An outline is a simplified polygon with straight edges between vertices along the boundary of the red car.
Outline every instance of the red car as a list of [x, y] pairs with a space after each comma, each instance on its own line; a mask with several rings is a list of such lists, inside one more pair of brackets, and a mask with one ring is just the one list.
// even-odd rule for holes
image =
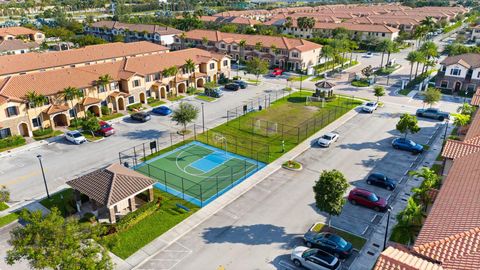
[[387, 200], [383, 198], [378, 196], [374, 193], [365, 189], [357, 188], [356, 188], [351, 191], [350, 192], [348, 196], [348, 200], [354, 205], [358, 204], [375, 210], [376, 211], [384, 211], [388, 209], [388, 204]]
[[281, 76], [283, 73], [285, 71], [279, 68], [274, 68], [274, 69], [270, 75], [272, 77], [274, 77]]
[[108, 123], [104, 121], [99, 121], [100, 129], [96, 132], [100, 135], [107, 137], [111, 135], [115, 134], [115, 131], [113, 127]]

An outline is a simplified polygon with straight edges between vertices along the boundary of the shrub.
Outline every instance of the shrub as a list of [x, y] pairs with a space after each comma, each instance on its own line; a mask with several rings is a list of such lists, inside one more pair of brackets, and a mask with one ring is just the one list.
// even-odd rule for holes
[[116, 226], [117, 231], [121, 231], [127, 229], [132, 226], [139, 222], [143, 219], [148, 216], [154, 212], [158, 209], [157, 203], [155, 200], [153, 201], [145, 204], [134, 212], [128, 214], [119, 221]]
[[102, 115], [109, 115], [111, 112], [110, 108], [109, 108], [106, 106], [101, 106], [101, 109]]
[[241, 77], [239, 76], [235, 76], [234, 75], [233, 80], [241, 80]]
[[32, 132], [34, 137], [39, 137], [48, 135], [52, 133], [53, 132], [52, 128], [44, 128], [46, 129], [41, 130], [43, 129], [36, 130]]
[[188, 87], [187, 89], [187, 93], [191, 95], [195, 93], [197, 90], [197, 88], [193, 87]]
[[21, 145], [25, 143], [25, 139], [21, 136], [20, 135], [17, 135], [13, 136], [7, 137], [3, 139], [0, 139], [0, 149], [5, 148], [13, 147]]
[[352, 86], [361, 87], [365, 87], [369, 86], [369, 82], [366, 80], [364, 79], [360, 79], [362, 80], [355, 80], [351, 82]]
[[141, 103], [138, 103], [130, 105], [126, 108], [131, 111], [138, 110], [142, 108], [142, 104]]
[[75, 119], [71, 120], [70, 125], [70, 127], [75, 128], [77, 128], [81, 127], [82, 123], [83, 120], [79, 118], [80, 119]]
[[87, 213], [85, 213], [83, 217], [80, 220], [80, 222], [90, 222], [94, 220], [96, 220], [96, 216], [93, 213], [89, 212]]

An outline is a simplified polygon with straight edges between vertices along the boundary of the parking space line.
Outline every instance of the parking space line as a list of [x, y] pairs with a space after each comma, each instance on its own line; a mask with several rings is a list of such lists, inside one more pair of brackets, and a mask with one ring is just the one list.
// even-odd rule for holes
[[280, 261], [279, 265], [280, 265], [290, 270], [294, 270], [298, 269], [296, 267], [291, 265], [291, 264], [284, 261]]

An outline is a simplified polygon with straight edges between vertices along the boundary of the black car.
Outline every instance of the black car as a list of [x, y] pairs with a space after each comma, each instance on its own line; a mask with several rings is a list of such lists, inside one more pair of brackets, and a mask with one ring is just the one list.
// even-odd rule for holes
[[307, 247], [314, 247], [325, 251], [339, 258], [345, 258], [351, 255], [353, 248], [352, 244], [341, 237], [335, 234], [327, 232], [323, 232], [319, 233], [312, 231], [308, 231], [304, 236], [304, 240]]
[[396, 188], [397, 182], [396, 180], [389, 178], [383, 174], [379, 173], [373, 173], [368, 176], [368, 177], [366, 181], [368, 185], [373, 185], [385, 188], [388, 190], [393, 190]]
[[240, 80], [234, 80], [233, 83], [239, 85], [241, 89], [243, 89], [247, 88], [248, 84], [244, 81]]
[[238, 84], [234, 83], [230, 83], [225, 85], [225, 89], [233, 91], [237, 91], [241, 88], [240, 87]]
[[145, 112], [140, 112], [132, 114], [131, 115], [131, 119], [136, 121], [145, 122], [149, 121], [151, 118], [150, 114], [149, 114]]

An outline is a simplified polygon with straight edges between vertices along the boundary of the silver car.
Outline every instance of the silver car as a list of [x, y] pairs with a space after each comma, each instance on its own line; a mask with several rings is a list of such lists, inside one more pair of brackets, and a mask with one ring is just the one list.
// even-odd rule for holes
[[370, 102], [365, 103], [362, 107], [362, 111], [369, 113], [373, 113], [378, 107], [378, 106], [377, 102], [370, 101]]
[[293, 250], [291, 255], [291, 259], [297, 267], [303, 267], [307, 269], [314, 270], [337, 270], [342, 268], [340, 260], [336, 257], [324, 251], [318, 249], [299, 246]]
[[339, 136], [339, 134], [338, 133], [330, 132], [328, 133], [327, 133], [320, 138], [319, 138], [317, 142], [319, 146], [324, 147], [329, 147], [331, 143], [332, 143], [338, 140]]
[[65, 136], [66, 140], [71, 142], [75, 144], [81, 144], [87, 141], [85, 137], [77, 130], [72, 130], [74, 131], [69, 131], [65, 133]]

